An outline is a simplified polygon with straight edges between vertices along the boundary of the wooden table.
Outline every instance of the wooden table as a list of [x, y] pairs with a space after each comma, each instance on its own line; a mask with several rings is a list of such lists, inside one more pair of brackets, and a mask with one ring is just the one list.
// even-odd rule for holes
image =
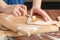
[[[36, 35], [31, 35], [30, 37], [24, 36], [16, 37], [12, 39], [16, 40], [54, 40], [49, 36], [51, 36], [55, 38], [56, 36], [56, 38], [60, 38], [60, 32], [59, 31], [54, 33], [49, 33], [41, 34], [40, 37]], [[60, 17], [60, 10], [45, 10], [51, 17], [53, 20], [58, 20], [56, 19], [59, 15]]]
[[60, 16], [60, 10], [45, 10], [50, 16], [53, 20], [57, 20], [57, 17]]

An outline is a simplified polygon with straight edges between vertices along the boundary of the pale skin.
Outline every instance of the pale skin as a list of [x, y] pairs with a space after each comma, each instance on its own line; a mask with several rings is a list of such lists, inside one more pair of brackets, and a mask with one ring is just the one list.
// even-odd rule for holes
[[[15, 5], [10, 5], [6, 4], [3, 0], [0, 0], [0, 11], [5, 13], [14, 14], [12, 15], [18, 16], [25, 15], [27, 12], [27, 7], [24, 5], [19, 4]], [[30, 11], [30, 15], [34, 15], [32, 14], [36, 13], [42, 16], [45, 21], [51, 21], [51, 19], [45, 11], [41, 9], [41, 4], [42, 0], [33, 0], [33, 4], [31, 10]], [[3, 4], [3, 5], [2, 6], [2, 4]]]
[[36, 13], [40, 15], [41, 17], [42, 15], [42, 18], [46, 21], [52, 21], [52, 20], [49, 16], [45, 11], [41, 9], [41, 4], [42, 0], [33, 0], [33, 4], [31, 9], [30, 12], [31, 16], [32, 15]]
[[[24, 5], [19, 4], [15, 5], [10, 5], [6, 4], [3, 0], [0, 0], [0, 11], [5, 13], [12, 14], [16, 16], [18, 16], [25, 15], [27, 11], [27, 7]], [[2, 6], [2, 4], [3, 4], [3, 5]]]

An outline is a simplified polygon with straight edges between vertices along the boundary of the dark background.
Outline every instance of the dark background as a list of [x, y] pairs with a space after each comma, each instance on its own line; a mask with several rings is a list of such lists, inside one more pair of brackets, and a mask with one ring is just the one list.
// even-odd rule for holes
[[[45, 9], [60, 9], [60, 2], [42, 2], [42, 7], [40, 8]], [[25, 6], [26, 4], [29, 9], [30, 9], [32, 4], [32, 2], [25, 2]]]

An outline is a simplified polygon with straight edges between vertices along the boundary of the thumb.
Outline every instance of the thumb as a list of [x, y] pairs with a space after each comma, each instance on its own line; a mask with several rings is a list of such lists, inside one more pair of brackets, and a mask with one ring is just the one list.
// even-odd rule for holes
[[31, 17], [33, 14], [33, 10], [31, 10], [30, 13]]

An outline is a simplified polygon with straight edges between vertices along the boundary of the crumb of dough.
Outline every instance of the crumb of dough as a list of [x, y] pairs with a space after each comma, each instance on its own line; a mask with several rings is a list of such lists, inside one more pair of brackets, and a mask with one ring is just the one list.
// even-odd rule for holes
[[37, 21], [37, 17], [36, 16], [32, 16], [32, 22], [36, 22]]

